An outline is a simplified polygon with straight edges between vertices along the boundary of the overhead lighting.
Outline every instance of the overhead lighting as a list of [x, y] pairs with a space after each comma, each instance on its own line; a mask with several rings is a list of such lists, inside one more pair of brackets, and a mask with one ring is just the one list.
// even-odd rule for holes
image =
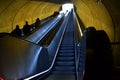
[[74, 7], [75, 6], [71, 3], [67, 3], [62, 5], [62, 10], [64, 13], [68, 11], [71, 11]]

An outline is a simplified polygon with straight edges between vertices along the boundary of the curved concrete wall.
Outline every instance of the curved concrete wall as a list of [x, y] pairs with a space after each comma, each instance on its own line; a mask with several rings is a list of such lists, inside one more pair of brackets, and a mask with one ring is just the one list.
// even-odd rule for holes
[[[89, 26], [93, 26], [98, 30], [105, 30], [109, 37], [111, 42], [120, 42], [120, 35], [119, 37], [120, 31], [120, 7], [119, 9], [120, 5], [119, 6], [120, 1], [118, 0], [102, 0], [102, 2], [98, 4], [97, 5], [97, 0], [73, 0], [73, 1], [75, 4], [77, 8], [77, 12], [79, 16], [85, 27]], [[119, 57], [120, 55], [119, 51], [120, 49], [120, 45], [118, 44], [116, 45], [114, 45], [113, 48], [113, 52], [114, 66], [120, 66], [120, 61]]]
[[28, 21], [29, 24], [31, 24], [35, 22], [36, 18], [40, 17], [38, 18], [42, 19], [49, 16], [50, 15], [51, 15], [55, 12], [53, 11], [58, 11], [60, 6], [57, 4], [50, 3], [37, 1], [23, 0], [25, 1], [21, 0], [3, 0], [5, 1], [1, 1], [0, 6], [1, 7], [0, 10], [0, 32], [10, 32], [14, 29], [17, 24], [21, 26], [19, 27], [22, 28], [25, 23], [25, 21]]
[[111, 18], [108, 12], [102, 3], [98, 4], [97, 5], [96, 0], [88, 0], [90, 1], [86, 0], [74, 0], [74, 2], [77, 8], [77, 12], [79, 16], [85, 27], [92, 26], [94, 26], [97, 30], [101, 30], [102, 29], [106, 31], [109, 36], [110, 40], [113, 41], [114, 40], [113, 25]]
[[[114, 27], [114, 38], [115, 38], [114, 42], [120, 42], [120, 0], [105, 0], [103, 1], [106, 7], [112, 18], [113, 23]], [[113, 52], [114, 54], [113, 53], [114, 59], [114, 65], [116, 66], [120, 66], [120, 51], [119, 53], [120, 48], [120, 44], [118, 44], [114, 45], [113, 49], [114, 48]]]

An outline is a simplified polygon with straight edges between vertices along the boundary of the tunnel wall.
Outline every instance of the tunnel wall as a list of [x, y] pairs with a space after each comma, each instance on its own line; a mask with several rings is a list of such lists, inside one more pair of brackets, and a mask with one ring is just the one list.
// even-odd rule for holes
[[57, 3], [57, 5], [53, 3], [50, 3], [37, 1], [23, 0], [25, 1], [21, 0], [2, 0], [0, 4], [0, 8], [1, 6], [0, 11], [0, 32], [10, 32], [14, 29], [17, 24], [20, 26], [21, 29], [25, 23], [25, 21], [28, 21], [29, 24], [31, 24], [35, 22], [36, 18], [40, 17], [38, 18], [42, 19], [45, 18], [53, 14], [55, 10], [56, 11], [60, 10], [59, 9], [59, 5]]
[[86, 0], [73, 0], [74, 4], [75, 2], [76, 10], [79, 16], [85, 27], [92, 26], [93, 26], [98, 30], [105, 30], [107, 33], [111, 41], [115, 40], [114, 39], [113, 26], [112, 20], [108, 12], [104, 6], [103, 4], [98, 4], [97, 5], [96, 0], [88, 0], [90, 1]]
[[[104, 0], [103, 2], [108, 10], [108, 11], [110, 14], [111, 15], [114, 27], [114, 41], [112, 42], [120, 42], [120, 35], [119, 37], [120, 31], [120, 0], [109, 0], [111, 1], [107, 0]], [[119, 52], [120, 48], [120, 44], [117, 44], [113, 46], [113, 51], [114, 55], [113, 53], [114, 59], [114, 66], [120, 66], [120, 58], [119, 60], [120, 53]]]
[[[120, 1], [118, 0], [102, 0], [98, 5], [97, 0], [73, 0], [73, 3], [74, 1], [76, 7], [76, 11], [78, 14], [81, 20], [85, 27], [92, 26], [93, 26], [98, 30], [105, 30], [105, 31], [110, 39], [110, 42], [120, 42], [120, 35], [119, 37], [120, 31], [120, 14], [119, 16], [120, 12], [120, 7], [119, 3]], [[113, 50], [113, 54], [114, 66], [118, 66], [116, 67], [120, 66], [120, 60], [119, 58], [120, 54], [119, 52], [120, 48], [120, 44], [115, 44], [117, 45], [112, 45]]]

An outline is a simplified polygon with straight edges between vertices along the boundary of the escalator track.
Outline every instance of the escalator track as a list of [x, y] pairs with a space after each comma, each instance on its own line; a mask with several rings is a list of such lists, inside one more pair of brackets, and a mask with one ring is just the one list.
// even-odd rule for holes
[[76, 75], [75, 69], [76, 71], [75, 67], [76, 69], [75, 62], [75, 48], [74, 44], [75, 46], [74, 35], [74, 24], [72, 20], [73, 20], [73, 15], [71, 12], [69, 19], [67, 27], [62, 40], [58, 53], [56, 59], [55, 63], [52, 69], [52, 70], [48, 76], [43, 79], [44, 80], [75, 80], [76, 78], [75, 74]]

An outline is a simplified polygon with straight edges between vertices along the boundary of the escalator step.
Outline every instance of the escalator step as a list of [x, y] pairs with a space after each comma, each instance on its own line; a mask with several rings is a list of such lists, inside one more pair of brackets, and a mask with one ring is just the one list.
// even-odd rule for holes
[[73, 41], [67, 42], [68, 41], [63, 41], [62, 44], [73, 44], [74, 42]]
[[68, 36], [70, 35], [65, 35], [65, 39], [64, 37], [63, 41], [66, 40], [73, 40], [73, 36], [72, 35]]
[[73, 66], [57, 66], [53, 69], [56, 71], [75, 71], [75, 67]]
[[52, 74], [57, 75], [65, 75], [63, 76], [70, 75], [75, 75], [75, 72], [73, 71], [53, 71]]
[[67, 43], [63, 43], [60, 45], [69, 46], [74, 46], [74, 44]]
[[61, 45], [60, 49], [66, 49], [66, 48], [70, 49], [74, 49], [74, 46], [69, 46]]
[[58, 61], [57, 60], [56, 65], [63, 66], [73, 66], [75, 64], [74, 61], [68, 61], [70, 62], [66, 61], [62, 62], [64, 61]]
[[62, 42], [61, 46], [75, 46], [72, 44], [63, 44]]
[[69, 57], [70, 56], [74, 56], [74, 53], [58, 53], [59, 56]]
[[66, 50], [62, 49], [64, 50], [59, 50], [59, 53], [71, 53], [75, 51], [73, 50]]
[[63, 41], [70, 42], [75, 40], [71, 38], [65, 38], [67, 39], [63, 39]]
[[62, 43], [66, 43], [73, 44], [75, 42], [73, 40], [69, 41], [71, 40], [67, 41], [63, 41]]
[[61, 45], [60, 48], [62, 47], [63, 49], [64, 47], [68, 48], [72, 47], [74, 50], [74, 45]]
[[73, 49], [74, 49], [74, 47], [60, 47], [60, 49], [70, 49], [68, 50]]
[[63, 40], [62, 43], [65, 43], [74, 44], [74, 40], [67, 39], [69, 40]]
[[69, 61], [74, 60], [74, 57], [69, 57], [71, 56], [67, 57], [58, 57], [57, 60]]

